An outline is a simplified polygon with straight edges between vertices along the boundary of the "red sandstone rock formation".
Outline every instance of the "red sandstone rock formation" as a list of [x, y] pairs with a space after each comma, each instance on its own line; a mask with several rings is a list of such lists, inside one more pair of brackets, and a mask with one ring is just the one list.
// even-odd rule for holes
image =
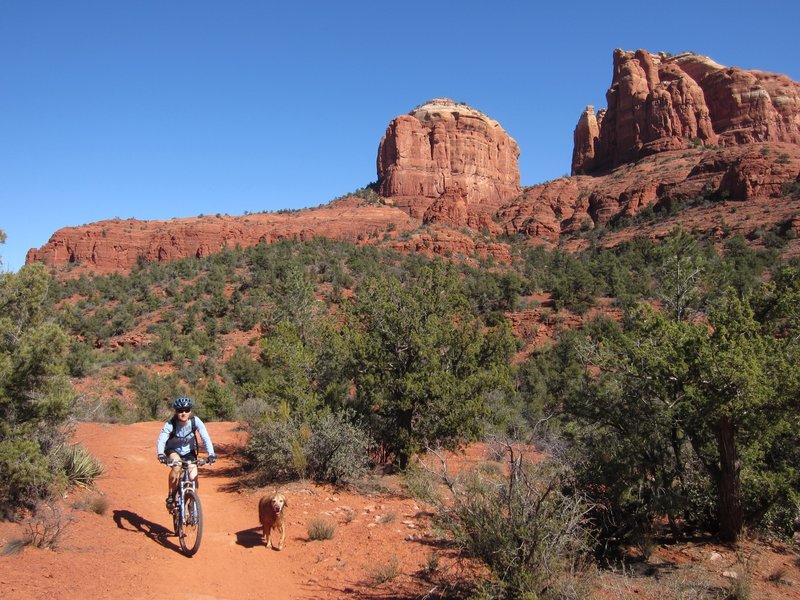
[[782, 75], [724, 67], [705, 57], [690, 53], [670, 56], [663, 53], [655, 55], [645, 51], [627, 52], [617, 49], [614, 53], [614, 72], [611, 86], [606, 94], [608, 107], [601, 119], [596, 117], [589, 106], [576, 125], [572, 169], [574, 174], [598, 173], [661, 151], [687, 148], [694, 145], [727, 146], [764, 142], [800, 143], [800, 84]]
[[427, 222], [439, 222], [479, 228], [485, 225], [486, 216], [506, 201], [520, 193], [518, 162], [519, 150], [517, 144], [498, 123], [475, 109], [448, 99], [434, 99], [391, 122], [379, 147], [377, 165], [380, 193], [413, 216]]
[[[768, 219], [773, 225], [797, 212], [800, 201], [795, 193], [789, 196], [789, 189], [796, 189], [800, 176], [800, 146], [786, 143], [761, 143], [710, 149], [700, 148], [666, 151], [617, 168], [607, 175], [562, 178], [526, 188], [521, 196], [500, 209], [494, 220], [506, 235], [522, 235], [533, 243], [555, 246], [563, 243], [565, 236], [587, 231], [633, 217], [646, 208], [668, 212], [671, 206], [728, 200], [734, 203], [767, 202], [774, 206], [773, 219]], [[738, 215], [726, 218], [729, 224], [748, 217], [738, 208]]]
[[140, 262], [164, 262], [186, 257], [203, 257], [226, 248], [245, 247], [287, 239], [306, 240], [318, 236], [367, 244], [391, 230], [395, 235], [421, 225], [398, 208], [382, 205], [372, 205], [355, 198], [347, 198], [319, 208], [280, 213], [256, 213], [240, 217], [208, 216], [160, 221], [146, 221], [113, 219], [78, 227], [68, 227], [58, 230], [42, 248], [29, 250], [25, 262], [40, 261], [50, 265], [79, 264], [97, 272], [128, 271]]
[[[495, 121], [468, 107], [445, 100], [432, 101], [392, 121], [379, 148], [378, 174], [385, 205], [350, 197], [315, 209], [230, 217], [202, 217], [164, 221], [111, 220], [57, 231], [43, 248], [30, 250], [26, 262], [37, 260], [55, 266], [72, 263], [97, 272], [128, 271], [140, 261], [167, 261], [190, 256], [203, 257], [227, 247], [248, 246], [284, 239], [309, 239], [319, 236], [365, 244], [381, 244], [403, 252], [420, 252], [462, 259], [490, 256], [503, 263], [511, 260], [510, 246], [496, 237], [509, 235], [532, 243], [576, 249], [586, 237], [577, 234], [634, 217], [644, 209], [668, 210], [677, 203], [698, 204], [698, 199], [769, 205], [768, 215], [759, 215], [757, 206], [741, 206], [706, 223], [702, 214], [680, 216], [694, 227], [720, 233], [731, 229], [746, 235], [758, 227], [781, 225], [800, 231], [800, 149], [798, 84], [782, 76], [724, 68], [698, 55], [656, 56], [641, 52], [615, 54], [615, 73], [607, 111], [586, 109], [576, 130], [573, 165], [596, 174], [562, 178], [520, 190], [516, 144]], [[633, 234], [666, 235], [675, 219], [636, 229]], [[626, 233], [608, 233], [603, 244], [618, 243]], [[785, 254], [800, 255], [799, 239]]]

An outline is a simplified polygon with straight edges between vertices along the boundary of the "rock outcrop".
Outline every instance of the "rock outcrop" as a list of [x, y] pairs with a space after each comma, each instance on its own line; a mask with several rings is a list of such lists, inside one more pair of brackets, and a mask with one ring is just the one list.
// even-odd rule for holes
[[389, 125], [379, 147], [377, 162], [378, 181], [381, 195], [424, 222], [442, 222], [458, 226], [480, 227], [486, 215], [521, 192], [518, 163], [519, 147], [497, 122], [469, 106], [441, 98], [429, 101], [405, 115], [395, 118]]
[[656, 55], [643, 50], [628, 52], [617, 49], [614, 53], [614, 67], [612, 83], [606, 95], [608, 108], [595, 116], [591, 105], [583, 112], [575, 129], [572, 174], [601, 173], [657, 152], [700, 146], [729, 146], [762, 142], [800, 143], [800, 85], [783, 75], [725, 67], [704, 56], [688, 53], [671, 56], [663, 53]]
[[187, 257], [204, 257], [226, 248], [245, 247], [287, 239], [306, 240], [316, 237], [324, 237], [356, 243], [370, 243], [390, 232], [394, 235], [417, 228], [420, 224], [398, 208], [367, 203], [358, 198], [346, 198], [318, 208], [274, 213], [258, 213], [242, 216], [205, 216], [158, 221], [149, 221], [113, 219], [78, 227], [66, 227], [55, 232], [44, 246], [29, 251], [25, 262], [39, 261], [54, 266], [72, 264], [100, 273], [129, 270], [141, 262], [166, 262]]
[[[764, 204], [771, 217], [764, 219], [775, 225], [793, 217], [800, 209], [800, 198], [796, 192], [800, 184], [800, 144], [766, 143], [744, 144], [709, 149], [701, 147], [681, 150], [668, 150], [619, 167], [609, 174], [567, 177], [525, 188], [521, 197], [501, 208], [493, 221], [502, 225], [505, 235], [521, 235], [534, 242], [550, 246], [563, 245], [565, 237], [609, 226], [620, 229], [620, 224], [630, 221], [646, 209], [662, 215], [676, 212], [679, 207], [732, 204]], [[751, 219], [746, 210], [731, 207], [732, 211], [726, 218], [728, 225], [743, 219]]]

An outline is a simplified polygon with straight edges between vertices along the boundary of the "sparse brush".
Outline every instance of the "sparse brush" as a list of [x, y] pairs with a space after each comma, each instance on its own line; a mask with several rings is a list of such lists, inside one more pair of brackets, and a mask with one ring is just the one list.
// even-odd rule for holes
[[36, 509], [34, 515], [27, 520], [26, 523], [28, 529], [26, 545], [31, 545], [38, 548], [56, 549], [64, 531], [71, 522], [70, 518], [63, 515], [58, 507], [53, 504], [41, 504]]
[[440, 563], [440, 554], [436, 552], [431, 552], [428, 556], [426, 563], [425, 569], [425, 573], [429, 575], [436, 573], [439, 569]]
[[395, 579], [400, 574], [399, 567], [399, 563], [397, 557], [393, 557], [386, 563], [376, 565], [369, 571], [369, 577], [373, 584], [379, 585]]
[[378, 522], [382, 524], [386, 524], [394, 522], [396, 519], [396, 513], [394, 512], [390, 512], [378, 518]]
[[30, 544], [30, 539], [18, 538], [7, 541], [0, 555], [5, 556], [18, 553], [22, 551], [24, 547]]
[[343, 522], [346, 523], [350, 523], [355, 519], [356, 513], [353, 509], [347, 509], [343, 511]]
[[66, 446], [62, 451], [64, 459], [64, 471], [68, 481], [72, 484], [87, 487], [91, 486], [98, 477], [104, 473], [105, 467], [83, 447], [79, 445]]
[[439, 515], [440, 525], [452, 534], [455, 544], [460, 550], [484, 563], [492, 573], [491, 588], [503, 597], [526, 597], [542, 589], [552, 589], [555, 597], [562, 591], [573, 588], [591, 553], [592, 537], [587, 525], [588, 505], [581, 496], [564, 493], [569, 476], [567, 467], [554, 462], [537, 464], [524, 461], [512, 452], [509, 459], [511, 472], [502, 478], [488, 477], [477, 468], [465, 481], [463, 486], [454, 487], [454, 505]]
[[94, 513], [100, 515], [104, 515], [108, 510], [110, 504], [107, 498], [103, 496], [85, 496], [72, 503], [72, 507], [76, 510]]
[[791, 583], [787, 576], [787, 570], [783, 567], [781, 567], [765, 578], [766, 580], [777, 585], [783, 585], [787, 586]]
[[403, 482], [407, 492], [412, 497], [421, 501], [436, 504], [440, 499], [439, 491], [437, 488], [437, 478], [432, 474], [413, 462], [406, 469], [403, 474]]
[[312, 519], [309, 523], [307, 528], [309, 541], [313, 541], [328, 540], [333, 538], [335, 533], [335, 524], [326, 519], [317, 517]]

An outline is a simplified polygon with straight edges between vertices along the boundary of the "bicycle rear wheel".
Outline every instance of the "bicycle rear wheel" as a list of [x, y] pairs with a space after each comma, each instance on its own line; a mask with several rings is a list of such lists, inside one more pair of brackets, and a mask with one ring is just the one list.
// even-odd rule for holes
[[184, 494], [184, 502], [183, 511], [181, 511], [180, 524], [178, 534], [180, 545], [184, 553], [188, 556], [194, 555], [198, 550], [201, 542], [203, 529], [203, 521], [202, 508], [199, 497], [193, 490], [187, 490]]

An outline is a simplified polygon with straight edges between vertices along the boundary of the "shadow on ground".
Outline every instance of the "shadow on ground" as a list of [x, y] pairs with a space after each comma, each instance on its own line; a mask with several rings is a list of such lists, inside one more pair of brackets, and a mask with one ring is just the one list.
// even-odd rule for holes
[[118, 528], [127, 531], [143, 533], [148, 538], [153, 540], [164, 547], [180, 553], [181, 551], [180, 546], [167, 539], [175, 535], [171, 530], [159, 524], [150, 521], [133, 512], [125, 510], [115, 510], [113, 514], [113, 518]]

